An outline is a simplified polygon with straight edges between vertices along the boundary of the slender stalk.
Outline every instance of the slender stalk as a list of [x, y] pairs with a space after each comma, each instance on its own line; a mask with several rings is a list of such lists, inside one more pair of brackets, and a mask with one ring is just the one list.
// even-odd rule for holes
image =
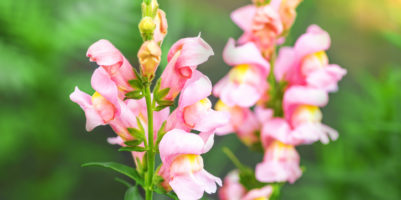
[[226, 147], [223, 147], [223, 151], [227, 156], [233, 163], [238, 169], [243, 170], [241, 169], [245, 169], [247, 168], [243, 165], [242, 164], [230, 149]]
[[147, 162], [148, 166], [146, 171], [145, 182], [146, 200], [152, 200], [153, 198], [153, 177], [155, 165], [155, 152], [154, 145], [153, 124], [153, 108], [151, 95], [150, 88], [150, 83], [147, 83], [145, 89], [145, 96], [147, 109], [148, 125], [148, 142], [147, 155]]

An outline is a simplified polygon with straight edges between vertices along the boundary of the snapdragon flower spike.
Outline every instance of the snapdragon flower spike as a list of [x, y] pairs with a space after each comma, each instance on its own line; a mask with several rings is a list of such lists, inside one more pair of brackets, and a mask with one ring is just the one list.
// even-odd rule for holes
[[307, 32], [300, 37], [296, 42], [294, 48], [286, 47], [281, 48], [276, 63], [274, 71], [276, 78], [279, 80], [287, 81], [291, 85], [304, 85], [324, 90], [328, 92], [333, 92], [338, 90], [337, 82], [346, 74], [346, 70], [335, 64], [329, 64], [328, 58], [325, 52], [330, 46], [330, 37], [328, 33], [316, 25], [311, 25], [307, 30]]
[[179, 128], [183, 130], [188, 131], [194, 129], [201, 132], [213, 133], [216, 129], [227, 124], [229, 120], [229, 116], [227, 112], [220, 111], [216, 111], [212, 109], [212, 104], [208, 98], [211, 93], [212, 89], [212, 85], [208, 77], [204, 75], [200, 72], [196, 70], [194, 70], [192, 77], [187, 81], [181, 92], [176, 110], [172, 113], [167, 121], [166, 130], [170, 130], [175, 128]]
[[198, 37], [186, 38], [180, 40], [175, 43], [170, 49], [167, 57], [168, 63], [166, 67], [161, 76], [161, 89], [170, 88], [169, 92], [164, 99], [168, 100], [174, 100], [184, 86], [187, 80], [191, 78], [198, 65], [202, 64], [203, 62], [207, 61], [210, 56], [215, 55], [212, 49], [199, 35]]
[[269, 143], [266, 147], [264, 158], [263, 162], [258, 164], [256, 167], [255, 174], [258, 181], [265, 182], [286, 182], [293, 183], [302, 175], [302, 171], [299, 166], [300, 162], [300, 158], [294, 146], [285, 144], [277, 140], [276, 140]]
[[229, 106], [233, 106], [237, 105], [243, 107], [249, 107], [255, 104], [261, 97], [268, 87], [265, 79], [269, 73], [270, 65], [262, 56], [257, 48], [253, 43], [249, 43], [236, 47], [234, 39], [230, 38], [228, 41], [223, 53], [223, 58], [226, 63], [231, 66], [234, 66], [226, 76], [216, 84], [213, 92], [215, 96], [219, 97], [223, 102]]
[[199, 135], [191, 133], [178, 129], [173, 129], [165, 134], [160, 143], [159, 147], [161, 160], [162, 160], [162, 166], [159, 173], [171, 187], [180, 199], [191, 200], [200, 199], [205, 191], [208, 194], [216, 192], [216, 183], [221, 186], [221, 180], [207, 172], [203, 167], [203, 161], [201, 154], [206, 153], [210, 148], [209, 144], [205, 143], [203, 139]]
[[122, 55], [120, 51], [113, 46], [108, 40], [101, 39], [90, 46], [87, 52], [87, 57], [89, 57], [91, 61], [96, 62], [100, 66], [105, 69], [105, 71], [109, 74], [111, 78], [117, 85], [120, 90], [125, 92], [132, 91], [132, 87], [128, 83], [129, 80], [135, 79], [135, 77], [132, 66], [131, 66], [126, 58]]
[[222, 100], [219, 100], [214, 107], [218, 111], [222, 111], [229, 112], [230, 116], [230, 121], [226, 125], [216, 129], [216, 135], [225, 135], [231, 133], [236, 133], [243, 143], [249, 146], [251, 146], [256, 143], [259, 139], [255, 133], [260, 129], [260, 125], [255, 114], [248, 108], [244, 108], [239, 106], [229, 106], [225, 104]]

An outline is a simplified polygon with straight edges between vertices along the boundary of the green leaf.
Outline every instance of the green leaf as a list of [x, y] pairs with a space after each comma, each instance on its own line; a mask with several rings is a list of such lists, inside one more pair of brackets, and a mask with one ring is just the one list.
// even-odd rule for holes
[[130, 85], [134, 88], [138, 90], [142, 90], [143, 89], [143, 85], [141, 81], [137, 79], [132, 79], [134, 80], [130, 80], [128, 81]]
[[139, 90], [134, 90], [136, 91], [133, 91], [126, 93], [126, 99], [140, 99], [144, 97], [144, 96], [143, 92]]
[[137, 184], [142, 185], [143, 185], [143, 181], [142, 177], [140, 177], [137, 171], [133, 168], [126, 165], [114, 162], [89, 162], [91, 163], [86, 163], [81, 165], [82, 167], [93, 166], [99, 166], [115, 170], [116, 171], [127, 176], [136, 181]]
[[130, 151], [143, 152], [147, 150], [146, 148], [137, 146], [129, 146], [125, 147], [121, 147], [118, 151]]
[[144, 134], [144, 130], [142, 129], [131, 128], [127, 128], [128, 131], [136, 140], [143, 141], [145, 138]]
[[143, 200], [142, 196], [141, 196], [139, 191], [137, 187], [135, 185], [134, 187], [130, 187], [126, 192], [124, 198], [124, 200]]
[[128, 187], [129, 188], [133, 186], [132, 184], [125, 180], [117, 177], [116, 176], [115, 181], [116, 181]]
[[142, 132], [145, 132], [145, 130], [138, 116], [137, 118], [136, 116], [137, 124]]
[[137, 146], [143, 142], [143, 140], [135, 139], [133, 140], [127, 141], [124, 143], [128, 146]]

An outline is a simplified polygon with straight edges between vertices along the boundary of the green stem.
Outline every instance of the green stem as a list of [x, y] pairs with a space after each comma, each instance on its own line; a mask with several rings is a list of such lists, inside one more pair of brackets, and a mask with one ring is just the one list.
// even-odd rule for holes
[[148, 166], [146, 171], [145, 182], [146, 200], [152, 200], [153, 198], [153, 177], [155, 165], [155, 153], [154, 144], [153, 123], [153, 108], [151, 95], [150, 88], [150, 83], [147, 83], [145, 89], [145, 96], [147, 109], [148, 125], [148, 139], [147, 158], [147, 162]]
[[225, 147], [223, 147], [223, 151], [227, 156], [233, 163], [237, 168], [241, 170], [246, 169], [246, 168], [239, 160], [229, 148]]

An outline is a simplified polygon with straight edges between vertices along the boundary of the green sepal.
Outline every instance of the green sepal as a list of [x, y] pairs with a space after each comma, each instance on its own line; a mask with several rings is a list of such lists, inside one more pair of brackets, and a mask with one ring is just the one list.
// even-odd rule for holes
[[138, 99], [136, 100], [143, 98], [144, 96], [143, 92], [140, 90], [136, 90], [126, 93], [125, 98], [126, 99]]
[[127, 128], [127, 129], [130, 134], [131, 135], [137, 140], [141, 141], [141, 142], [145, 139], [144, 132], [143, 130], [134, 128]]
[[144, 82], [141, 75], [140, 75], [136, 69], [133, 69], [134, 73], [136, 77], [141, 83], [141, 85], [143, 85], [143, 81]]
[[135, 181], [136, 181], [136, 183], [143, 186], [144, 184], [143, 179], [134, 168], [130, 167], [126, 165], [114, 162], [89, 162], [91, 163], [86, 163], [81, 165], [82, 167], [93, 166], [99, 166], [115, 170], [116, 171], [127, 176]]
[[170, 88], [164, 88], [164, 89], [157, 91], [156, 90], [155, 97], [156, 102], [158, 102], [162, 101], [165, 96], [167, 95], [170, 90]]
[[134, 89], [141, 90], [143, 89], [143, 85], [141, 81], [142, 80], [134, 79], [132, 80], [130, 80], [128, 81], [132, 88], [133, 87]]
[[164, 129], [165, 129], [166, 121], [164, 121], [161, 126], [157, 133], [157, 137], [156, 144], [158, 146], [161, 140], [165, 134], [166, 133]]
[[144, 134], [145, 130], [139, 118], [140, 117], [136, 117], [137, 124], [140, 130], [141, 130]]
[[128, 188], [124, 196], [124, 200], [143, 200], [143, 198], [140, 194], [139, 189], [138, 190], [137, 186], [133, 186], [133, 187]]
[[119, 149], [117, 150], [120, 151], [132, 151], [139, 152], [143, 152], [147, 151], [147, 149], [143, 147], [135, 146], [125, 146], [127, 147], [122, 147]]
[[154, 111], [160, 111], [166, 108], [167, 107], [172, 106], [170, 105], [159, 105], [158, 107], [157, 105], [155, 109], [154, 107]]
[[127, 146], [137, 146], [143, 142], [143, 140], [135, 139], [133, 140], [132, 140], [124, 142]]

